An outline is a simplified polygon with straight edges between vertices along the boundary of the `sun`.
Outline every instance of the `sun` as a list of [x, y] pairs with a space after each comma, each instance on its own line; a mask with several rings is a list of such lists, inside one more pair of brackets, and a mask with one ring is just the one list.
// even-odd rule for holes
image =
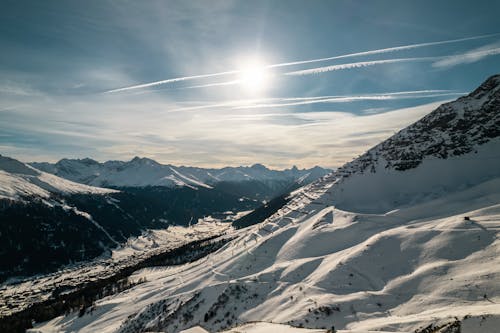
[[240, 68], [238, 81], [240, 85], [246, 92], [253, 93], [257, 93], [261, 92], [267, 88], [269, 84], [271, 75], [270, 74], [268, 68], [262, 61], [255, 59], [256, 60], [246, 61]]

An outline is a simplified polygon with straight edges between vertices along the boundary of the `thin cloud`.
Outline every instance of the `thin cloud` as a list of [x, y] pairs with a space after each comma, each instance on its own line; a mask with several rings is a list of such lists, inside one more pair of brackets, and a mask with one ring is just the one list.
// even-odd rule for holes
[[446, 96], [458, 96], [466, 94], [466, 93], [449, 90], [429, 89], [427, 90], [401, 91], [397, 92], [391, 92], [375, 94], [353, 95], [332, 95], [308, 97], [293, 97], [271, 98], [246, 99], [236, 100], [231, 100], [220, 103], [214, 103], [197, 105], [188, 107], [184, 107], [170, 110], [169, 112], [175, 112], [194, 111], [206, 109], [215, 109], [229, 108], [234, 110], [241, 109], [264, 108], [314, 104], [321, 103], [345, 103], [366, 100], [388, 100], [399, 99], [422, 98], [428, 98]]
[[379, 60], [358, 62], [327, 66], [308, 69], [284, 73], [284, 75], [288, 75], [295, 76], [315, 74], [326, 72], [342, 70], [355, 68], [359, 68], [384, 64], [400, 63], [405, 62], [431, 61], [435, 61], [443, 57], [416, 57], [414, 58], [402, 58]]
[[402, 92], [400, 93], [390, 93], [374, 95], [345, 96], [339, 96], [320, 99], [298, 101], [294, 102], [248, 105], [235, 107], [232, 109], [243, 109], [279, 107], [294, 106], [315, 104], [322, 103], [347, 103], [359, 101], [391, 100], [409, 99], [428, 98], [451, 96], [461, 96], [466, 94], [464, 93], [455, 92], [443, 93], [438, 93], [419, 95], [414, 95], [419, 92]]
[[[324, 58], [305, 60], [268, 65], [267, 68], [274, 68], [321, 62], [338, 59], [363, 56], [399, 51], [447, 44], [487, 38], [499, 35], [499, 33], [485, 35], [475, 36], [464, 38], [440, 41], [405, 45], [401, 46], [366, 51]], [[104, 93], [113, 93], [145, 88], [166, 84], [190, 80], [194, 80], [220, 76], [234, 75], [240, 73], [240, 70], [233, 70], [229, 71], [200, 75], [189, 76], [174, 78], [158, 81], [136, 85], [110, 90], [109, 90]], [[203, 85], [206, 86], [211, 86], [214, 84]], [[198, 88], [200, 86], [193, 86], [194, 88]]]
[[440, 68], [447, 67], [452, 67], [457, 65], [464, 64], [473, 63], [481, 60], [486, 57], [500, 54], [500, 43], [495, 43], [478, 48], [465, 53], [444, 57], [444, 58], [433, 63], [432, 66]]

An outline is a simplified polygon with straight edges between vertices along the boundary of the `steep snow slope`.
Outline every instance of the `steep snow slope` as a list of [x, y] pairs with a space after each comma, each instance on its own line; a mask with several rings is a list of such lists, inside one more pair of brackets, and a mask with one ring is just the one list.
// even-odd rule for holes
[[452, 102], [444, 104], [420, 120], [371, 149], [358, 158], [339, 169], [336, 174], [343, 179], [333, 190], [332, 196], [337, 206], [350, 210], [369, 212], [384, 212], [404, 204], [417, 201], [431, 194], [437, 195], [475, 184], [498, 175], [500, 167], [500, 75], [495, 75], [486, 80], [481, 86], [470, 94]]
[[35, 196], [47, 198], [50, 196], [50, 193], [71, 194], [104, 194], [118, 192], [115, 190], [93, 187], [73, 182], [36, 169], [17, 160], [0, 155], [0, 198], [17, 199], [28, 196]]
[[85, 184], [97, 186], [114, 186], [121, 187], [132, 186], [136, 187], [147, 186], [161, 186], [172, 187], [176, 186], [201, 187], [209, 188], [215, 184], [222, 182], [230, 182], [259, 181], [263, 182], [291, 180], [301, 183], [308, 183], [324, 175], [330, 171], [317, 167], [301, 170], [294, 168], [281, 171], [271, 170], [260, 164], [256, 164], [250, 167], [228, 167], [220, 169], [207, 169], [192, 167], [165, 165], [159, 163], [151, 159], [136, 157], [129, 162], [111, 161], [100, 163], [91, 159], [63, 159], [55, 164], [45, 163], [30, 163], [35, 167], [61, 177]]
[[370, 213], [383, 213], [402, 206], [416, 203], [451, 192], [466, 188], [470, 186], [493, 178], [499, 175], [500, 165], [500, 139], [496, 138], [480, 146], [474, 146], [474, 152], [457, 156], [452, 156], [445, 159], [433, 157], [424, 157], [418, 166], [404, 171], [388, 168], [378, 161], [370, 171], [359, 172], [342, 178], [329, 194], [328, 200], [333, 200], [337, 207], [347, 210]]
[[[439, 108], [420, 121], [390, 138], [340, 170], [294, 192], [287, 204], [264, 222], [239, 231], [239, 237], [218, 251], [195, 263], [160, 269], [145, 269], [135, 273], [135, 278], [146, 277], [148, 281], [126, 292], [98, 301], [95, 311], [82, 317], [70, 315], [39, 325], [37, 331], [123, 332], [154, 331], [177, 332], [198, 325], [212, 332], [254, 321], [261, 321], [313, 328], [335, 328], [355, 332], [380, 331], [409, 332], [435, 325], [435, 330], [430, 328], [421, 332], [457, 332], [456, 327], [462, 325], [462, 332], [495, 332], [500, 322], [500, 240], [500, 176], [498, 146], [500, 76], [494, 76], [470, 95]], [[456, 126], [462, 118], [470, 120], [462, 133]], [[413, 147], [411, 156], [405, 153], [409, 146]]]

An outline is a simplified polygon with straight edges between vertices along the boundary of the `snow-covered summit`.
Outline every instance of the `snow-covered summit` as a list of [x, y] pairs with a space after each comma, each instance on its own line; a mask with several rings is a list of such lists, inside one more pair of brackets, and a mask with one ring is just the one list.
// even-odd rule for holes
[[14, 159], [0, 155], [0, 198], [4, 198], [16, 200], [25, 197], [38, 197], [49, 198], [51, 193], [68, 194], [84, 193], [91, 194], [103, 194], [117, 192], [114, 190], [89, 186], [73, 182], [45, 172], [40, 171], [26, 164]]

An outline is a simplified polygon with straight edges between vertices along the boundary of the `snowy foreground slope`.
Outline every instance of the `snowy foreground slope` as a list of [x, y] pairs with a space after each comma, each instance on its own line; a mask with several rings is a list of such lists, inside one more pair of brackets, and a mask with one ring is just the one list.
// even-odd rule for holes
[[[212, 332], [250, 321], [269, 321], [313, 328], [330, 327], [334, 325], [337, 329], [409, 332], [432, 323], [453, 321], [457, 318], [486, 316], [484, 321], [499, 320], [500, 243], [498, 239], [500, 228], [500, 178], [418, 205], [385, 214], [359, 214], [343, 211], [321, 203], [321, 197], [308, 203], [306, 199], [289, 207], [290, 212], [265, 223], [244, 230], [239, 238], [217, 252], [197, 262], [182, 266], [139, 270], [134, 277], [146, 277], [150, 281], [128, 291], [99, 301], [94, 312], [78, 318], [76, 314], [57, 318], [40, 326], [34, 331], [135, 332], [142, 330], [176, 332], [199, 324]], [[318, 188], [316, 193], [309, 192], [308, 196], [317, 195], [326, 189]]]
[[359, 333], [373, 331], [398, 332], [497, 332], [500, 322], [500, 156], [500, 76], [494, 76], [468, 96], [442, 106], [418, 122], [403, 130], [336, 172], [294, 192], [287, 204], [264, 222], [238, 231], [237, 238], [207, 257], [186, 265], [141, 270], [134, 273], [133, 278], [147, 277], [147, 282], [121, 293], [98, 301], [93, 311], [79, 317], [75, 314], [59, 317], [36, 326], [31, 332], [182, 332], [203, 332], [201, 328], [211, 332], [302, 332], [292, 327], [304, 327], [316, 332], [334, 327], [341, 332]]

